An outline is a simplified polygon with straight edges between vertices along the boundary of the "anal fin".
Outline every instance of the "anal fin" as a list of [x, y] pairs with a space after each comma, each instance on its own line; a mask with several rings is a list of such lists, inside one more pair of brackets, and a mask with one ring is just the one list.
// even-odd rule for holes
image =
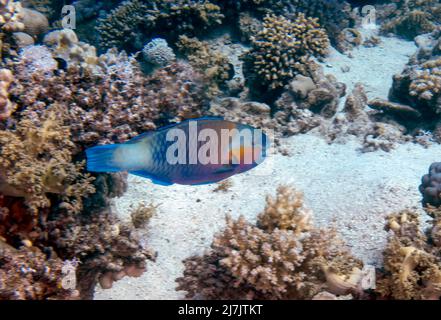
[[169, 186], [174, 184], [174, 183], [168, 180], [161, 178], [150, 173], [146, 171], [130, 171], [129, 173], [134, 175], [149, 179], [155, 184], [165, 186]]

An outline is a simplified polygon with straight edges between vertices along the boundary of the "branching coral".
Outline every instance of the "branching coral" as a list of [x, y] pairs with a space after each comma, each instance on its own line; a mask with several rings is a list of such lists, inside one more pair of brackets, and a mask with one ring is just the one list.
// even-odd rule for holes
[[0, 120], [3, 120], [9, 117], [15, 109], [16, 105], [9, 100], [9, 95], [8, 90], [10, 85], [13, 81], [13, 76], [10, 70], [6, 69], [0, 69]]
[[250, 66], [249, 72], [257, 74], [258, 81], [263, 81], [271, 89], [276, 89], [285, 85], [297, 74], [302, 74], [308, 76], [314, 68], [315, 63], [309, 59], [313, 56], [322, 56], [326, 54], [329, 46], [329, 40], [325, 31], [321, 29], [316, 19], [308, 18], [304, 14], [300, 14], [292, 21], [281, 16], [269, 15], [265, 17], [264, 21], [263, 30], [256, 35], [252, 40], [253, 47], [245, 59], [249, 60]]
[[187, 297], [194, 297], [201, 294], [203, 298], [222, 299], [310, 299], [320, 292], [327, 290], [336, 294], [360, 294], [361, 263], [352, 257], [334, 231], [314, 228], [310, 220], [310, 210], [304, 209], [301, 194], [287, 187], [279, 187], [277, 199], [268, 198], [266, 210], [259, 216], [257, 226], [252, 225], [242, 217], [235, 221], [231, 217], [227, 217], [227, 225], [225, 230], [215, 236], [210, 251], [202, 257], [192, 257], [184, 261], [185, 266], [184, 277], [177, 279], [178, 289], [187, 291]]
[[72, 158], [75, 148], [74, 144], [70, 141], [70, 129], [62, 125], [65, 115], [55, 104], [41, 115], [31, 114], [19, 121], [15, 130], [0, 130], [0, 164], [1, 172], [0, 177], [1, 193], [12, 196], [24, 197], [28, 205], [34, 210], [51, 206], [48, 194], [57, 194], [65, 201], [71, 204], [75, 212], [82, 210], [81, 198], [95, 191], [90, 184], [90, 176], [81, 174], [83, 163], [74, 163]]

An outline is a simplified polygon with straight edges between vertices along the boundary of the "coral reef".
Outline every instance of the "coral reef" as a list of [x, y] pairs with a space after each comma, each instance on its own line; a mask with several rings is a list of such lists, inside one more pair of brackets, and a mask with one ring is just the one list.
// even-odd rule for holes
[[[79, 63], [74, 61], [64, 70], [59, 70], [54, 74], [48, 74], [45, 69], [35, 70], [35, 66], [27, 62], [26, 55], [13, 64], [15, 82], [10, 87], [10, 95], [14, 96], [14, 101], [28, 110], [39, 112], [52, 104], [57, 104], [68, 113], [65, 124], [70, 126], [73, 141], [88, 145], [110, 142], [122, 142], [148, 130], [155, 129], [156, 125], [185, 118], [201, 115], [207, 107], [207, 102], [203, 84], [203, 76], [193, 70], [188, 64], [178, 63], [156, 70], [150, 77], [143, 74], [135, 60], [122, 53], [110, 51], [105, 55], [100, 56], [96, 65], [89, 60]], [[43, 66], [56, 65], [56, 61], [51, 56]], [[29, 77], [29, 68], [32, 68], [32, 77]], [[93, 68], [80, 68], [89, 65]], [[32, 62], [36, 57], [30, 56]]]
[[0, 192], [5, 195], [25, 198], [28, 206], [35, 211], [39, 209], [52, 206], [47, 194], [57, 194], [66, 202], [70, 204], [74, 212], [78, 212], [82, 209], [81, 198], [95, 191], [91, 185], [89, 176], [82, 174], [83, 163], [73, 163], [73, 155], [76, 146], [70, 141], [70, 132], [68, 127], [63, 126], [63, 118], [67, 116], [59, 109], [54, 106], [49, 108], [41, 116], [31, 114], [22, 118], [18, 123], [15, 130], [0, 131], [0, 166], [1, 170], [0, 179]]
[[141, 228], [145, 227], [153, 216], [156, 215], [157, 210], [158, 206], [157, 205], [149, 204], [150, 205], [140, 204], [131, 214], [131, 220], [135, 228]]
[[441, 206], [441, 163], [434, 163], [430, 166], [428, 174], [427, 174], [422, 177], [421, 186], [420, 184], [419, 189], [423, 196], [423, 205]]
[[[384, 268], [383, 273], [377, 282], [377, 293], [383, 297], [396, 299], [439, 300], [441, 296], [441, 260], [439, 254], [438, 244], [430, 242], [420, 229], [419, 215], [411, 211], [403, 211], [397, 214], [394, 214], [388, 217], [386, 228], [391, 234], [388, 245], [384, 252]], [[439, 209], [433, 209], [427, 211], [433, 217], [431, 230], [429, 234], [436, 236], [439, 229]]]
[[176, 60], [176, 56], [173, 51], [173, 49], [169, 47], [167, 41], [163, 39], [159, 38], [155, 38], [147, 44], [144, 47], [142, 51], [144, 59], [149, 63], [153, 64], [155, 66], [163, 67], [170, 64]]
[[69, 283], [69, 281], [75, 281], [75, 277], [68, 273], [70, 261], [64, 262], [52, 254], [53, 257], [49, 257], [37, 248], [33, 247], [23, 246], [19, 249], [15, 249], [7, 244], [0, 238], [0, 300], [19, 300], [66, 299], [77, 299], [78, 293], [75, 289], [75, 283]]
[[9, 95], [8, 90], [10, 85], [13, 81], [13, 76], [10, 70], [6, 69], [0, 69], [0, 120], [3, 120], [9, 117], [15, 109], [16, 105], [9, 100]]
[[[97, 27], [100, 34], [100, 39], [101, 47], [106, 48], [116, 47], [122, 49], [134, 51], [142, 49], [143, 43], [143, 39], [151, 38], [153, 34], [156, 36], [169, 37], [165, 40], [174, 40], [180, 35], [187, 34], [193, 36], [205, 31], [210, 27], [221, 24], [223, 17], [220, 11], [220, 7], [206, 0], [202, 1], [186, 0], [173, 1], [169, 0], [153, 1], [131, 0], [123, 3], [108, 15], [100, 20]], [[163, 32], [172, 28], [175, 32], [171, 33]]]
[[9, 0], [1, 0], [0, 3], [0, 57], [11, 54], [10, 50], [12, 49], [10, 38], [14, 32], [19, 32], [23, 31], [25, 27], [22, 21], [23, 15], [21, 3], [17, 1]]
[[432, 0], [395, 0], [390, 3], [377, 7], [378, 18], [382, 24], [381, 29], [382, 33], [394, 33], [410, 40], [419, 35], [435, 30], [440, 21], [441, 13], [441, 5], [438, 1]]
[[237, 221], [228, 216], [226, 229], [215, 236], [210, 251], [203, 256], [190, 257], [184, 261], [185, 267], [184, 276], [177, 279], [178, 289], [187, 291], [187, 297], [199, 297], [213, 299], [311, 299], [320, 292], [327, 291], [338, 295], [351, 294], [356, 296], [361, 294], [360, 282], [362, 277], [361, 262], [351, 256], [349, 252], [333, 230], [317, 229], [311, 223], [311, 212], [304, 208], [301, 194], [288, 187], [279, 187], [276, 200], [268, 196], [266, 210], [259, 216], [257, 225], [250, 224], [241, 216]]
[[385, 117], [379, 116], [379, 111], [368, 111], [368, 100], [364, 87], [361, 83], [355, 85], [352, 93], [347, 97], [343, 112], [338, 114], [332, 119], [331, 123], [325, 123], [321, 128], [322, 133], [326, 136], [329, 142], [340, 141], [349, 135], [355, 136], [360, 138], [362, 145], [361, 151], [366, 152], [370, 152], [378, 150], [382, 150], [387, 152], [395, 148], [396, 144], [411, 140], [410, 136], [406, 135], [406, 129], [391, 119]]
[[258, 33], [252, 40], [252, 49], [244, 59], [247, 61], [248, 68], [247, 72], [255, 78], [254, 82], [262, 83], [271, 90], [283, 87], [297, 74], [308, 76], [316, 69], [316, 65], [311, 59], [312, 56], [320, 57], [326, 55], [329, 44], [329, 40], [325, 31], [321, 29], [316, 19], [308, 18], [303, 14], [299, 14], [293, 21], [289, 20], [282, 16], [269, 15], [264, 18], [263, 30]]
[[180, 37], [177, 45], [181, 53], [185, 55], [194, 69], [204, 75], [205, 81], [207, 88], [207, 92], [209, 96], [214, 96], [219, 94], [221, 88], [225, 86], [225, 82], [231, 79], [233, 75], [232, 72], [234, 71], [227, 56], [220, 52], [211, 49], [207, 43], [194, 38], [190, 38], [184, 35]]

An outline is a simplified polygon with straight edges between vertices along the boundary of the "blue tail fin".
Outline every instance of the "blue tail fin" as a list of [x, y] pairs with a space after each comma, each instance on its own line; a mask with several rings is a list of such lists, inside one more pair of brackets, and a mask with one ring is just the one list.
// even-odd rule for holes
[[110, 145], [99, 146], [93, 147], [86, 150], [87, 162], [87, 170], [91, 172], [118, 172], [122, 170], [114, 163], [114, 153], [119, 146], [120, 145], [114, 144]]

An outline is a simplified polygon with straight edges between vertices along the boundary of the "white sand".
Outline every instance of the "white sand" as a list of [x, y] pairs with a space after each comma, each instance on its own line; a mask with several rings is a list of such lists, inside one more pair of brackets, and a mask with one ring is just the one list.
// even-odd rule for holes
[[[289, 157], [276, 155], [263, 165], [247, 173], [232, 178], [233, 186], [227, 193], [213, 193], [214, 185], [197, 187], [177, 186], [165, 187], [154, 185], [145, 179], [130, 176], [128, 193], [115, 201], [116, 210], [122, 219], [128, 219], [132, 207], [153, 201], [160, 205], [157, 216], [152, 219], [144, 238], [149, 247], [158, 252], [157, 263], [148, 263], [148, 270], [141, 278], [126, 278], [118, 282], [109, 290], [97, 289], [95, 299], [183, 299], [183, 293], [175, 291], [175, 279], [182, 275], [183, 267], [182, 260], [192, 255], [201, 254], [209, 247], [215, 232], [222, 230], [225, 224], [225, 214], [229, 213], [236, 217], [243, 215], [252, 222], [265, 206], [265, 195], [274, 193], [279, 184], [291, 184], [304, 192], [307, 206], [313, 209], [315, 223], [320, 226], [336, 226], [355, 254], [368, 263], [379, 263], [387, 234], [383, 229], [385, 216], [390, 213], [407, 208], [419, 206], [420, 197], [418, 187], [421, 176], [426, 173], [430, 164], [441, 159], [441, 145], [434, 145], [427, 149], [415, 144], [402, 145], [390, 153], [380, 151], [362, 154], [357, 151], [359, 145], [354, 139], [345, 144], [328, 145], [323, 139], [311, 133], [286, 139], [286, 143], [293, 154]], [[356, 82], [363, 82], [372, 96], [386, 97], [391, 84], [392, 75], [400, 71], [415, 50], [413, 43], [394, 39], [383, 38], [383, 43], [379, 48], [357, 48], [352, 59], [333, 52], [327, 63], [333, 65], [325, 71], [334, 74], [351, 88]], [[343, 74], [340, 67], [345, 65], [350, 65], [351, 71]]]

